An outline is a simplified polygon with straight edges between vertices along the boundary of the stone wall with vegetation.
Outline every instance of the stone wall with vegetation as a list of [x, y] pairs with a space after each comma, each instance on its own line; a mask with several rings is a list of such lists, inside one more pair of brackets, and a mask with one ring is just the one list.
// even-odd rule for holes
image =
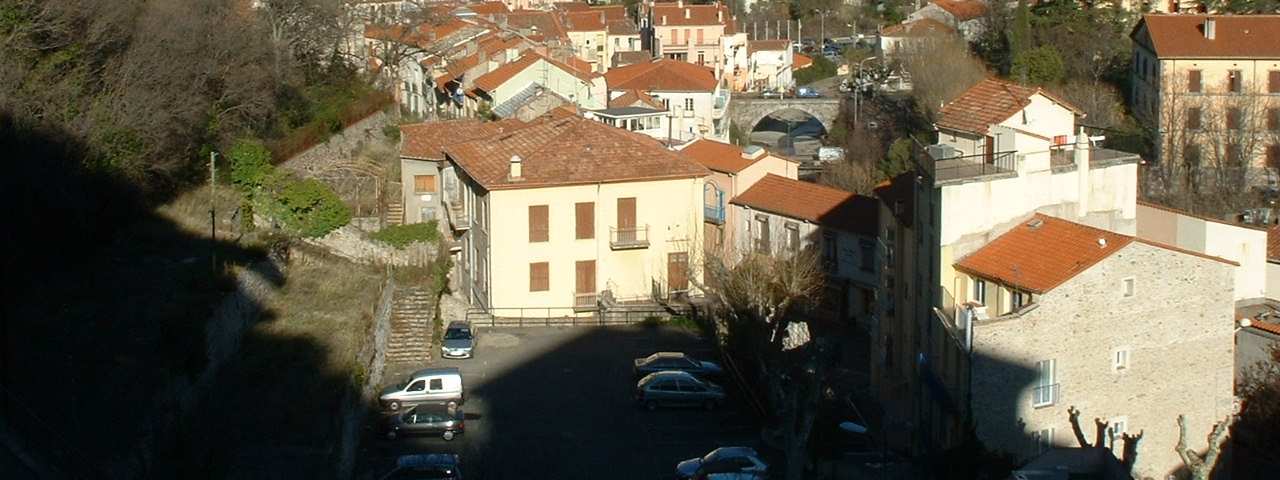
[[324, 142], [314, 146], [280, 163], [278, 167], [305, 177], [341, 164], [351, 162], [357, 153], [369, 144], [388, 142], [385, 126], [397, 123], [395, 119], [384, 110], [379, 110], [347, 127]]

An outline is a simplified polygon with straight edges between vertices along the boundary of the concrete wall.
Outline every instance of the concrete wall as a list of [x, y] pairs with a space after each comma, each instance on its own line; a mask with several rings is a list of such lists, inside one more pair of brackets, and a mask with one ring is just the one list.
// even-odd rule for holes
[[541, 59], [503, 83], [500, 87], [489, 93], [494, 106], [502, 104], [532, 84], [538, 84], [585, 109], [601, 109], [606, 107], [608, 100], [604, 77], [597, 77], [590, 81], [586, 81]]
[[[1160, 479], [1182, 464], [1172, 449], [1178, 438], [1176, 416], [1186, 414], [1189, 438], [1203, 439], [1212, 425], [1232, 412], [1234, 303], [1231, 299], [1231, 265], [1135, 242], [1037, 299], [1038, 307], [1016, 317], [979, 323], [974, 326], [973, 406], [979, 435], [989, 446], [1027, 456], [1035, 452], [1030, 433], [1044, 428], [1055, 428], [1054, 444], [1067, 446], [1074, 442], [1067, 418], [1067, 406], [1076, 406], [1084, 419], [1127, 417], [1128, 432], [1144, 431], [1136, 473]], [[1033, 408], [1032, 401], [1036, 361], [1056, 360], [1056, 382], [1061, 386], [1057, 400], [1052, 406]], [[1111, 367], [1117, 349], [1129, 350], [1129, 367], [1119, 372]], [[1135, 296], [1124, 298], [1120, 286], [1124, 278], [1136, 279]]]
[[[610, 289], [616, 298], [648, 296], [654, 279], [666, 284], [668, 254], [672, 252], [688, 252], [691, 262], [699, 257], [703, 228], [703, 178], [602, 184], [493, 191], [488, 194], [492, 215], [490, 224], [492, 243], [487, 251], [493, 270], [490, 289], [493, 307], [547, 307], [565, 309], [573, 305], [575, 289], [575, 261], [596, 260], [596, 292]], [[614, 250], [610, 248], [611, 228], [617, 226], [617, 198], [636, 197], [636, 225], [648, 227], [648, 248]], [[534, 243], [528, 241], [528, 206], [548, 205], [549, 241]], [[575, 240], [575, 206], [576, 202], [595, 202], [594, 239]], [[549, 291], [529, 291], [529, 263], [549, 262]]]
[[752, 53], [750, 57], [750, 84], [753, 90], [758, 89], [788, 89], [795, 85], [792, 79], [793, 51], [789, 49], [778, 51], [757, 51]]
[[[700, 92], [682, 91], [649, 91], [649, 95], [661, 103], [664, 99], [668, 102], [669, 112], [673, 115], [669, 120], [673, 122], [672, 129], [676, 132], [685, 132], [694, 137], [706, 137], [715, 138], [712, 117], [712, 113], [714, 97], [711, 91]], [[693, 109], [686, 109], [686, 99], [693, 99]]]
[[1266, 298], [1275, 299], [1280, 299], [1280, 263], [1268, 261], [1265, 266], [1266, 278]]
[[1137, 204], [1136, 208], [1138, 227], [1138, 237], [1237, 262], [1241, 266], [1235, 267], [1234, 280], [1234, 300], [1264, 297], [1268, 295], [1267, 231], [1263, 230], [1190, 215], [1146, 204]]
[[[442, 232], [446, 227], [447, 221], [442, 202], [443, 191], [440, 174], [440, 162], [435, 161], [400, 158], [401, 168], [402, 202], [404, 215], [403, 224], [419, 223], [433, 219], [437, 220]], [[435, 176], [435, 193], [423, 192], [415, 192], [416, 184], [414, 177], [418, 175], [430, 175]]]

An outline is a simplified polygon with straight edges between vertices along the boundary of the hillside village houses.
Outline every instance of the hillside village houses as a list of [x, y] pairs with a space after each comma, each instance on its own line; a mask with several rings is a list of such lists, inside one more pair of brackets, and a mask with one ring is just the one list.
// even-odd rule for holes
[[987, 4], [981, 0], [934, 0], [908, 15], [906, 23], [928, 18], [939, 22], [957, 31], [968, 41], [972, 42], [977, 40], [984, 30], [984, 18], [988, 12]]
[[1149, 15], [1143, 16], [1131, 34], [1134, 46], [1131, 80], [1131, 107], [1137, 117], [1156, 132], [1155, 154], [1159, 161], [1183, 161], [1202, 169], [1242, 163], [1259, 173], [1249, 176], [1249, 182], [1276, 181], [1276, 170], [1280, 165], [1280, 15]]
[[[703, 137], [727, 141], [729, 129], [727, 113], [731, 95], [711, 68], [669, 59], [659, 59], [648, 62], [611, 69], [604, 75], [611, 99], [642, 94], [662, 105], [666, 113], [653, 116], [651, 111], [649, 118], [657, 118], [659, 125], [657, 129], [649, 128], [649, 123], [643, 124], [645, 128], [627, 128], [642, 131], [656, 138], [669, 139], [679, 145]], [[614, 112], [598, 112], [603, 119], [617, 118]]]
[[703, 198], [704, 218], [704, 248], [710, 251], [722, 250], [729, 246], [741, 245], [736, 239], [737, 228], [746, 220], [739, 217], [740, 209], [729, 207], [729, 201], [737, 197], [766, 176], [771, 175], [794, 180], [798, 178], [798, 162], [772, 154], [759, 146], [742, 147], [713, 140], [701, 139], [679, 148], [681, 153], [706, 167], [711, 172], [705, 181]]
[[649, 46], [656, 57], [664, 58], [715, 67], [724, 63], [720, 38], [733, 35], [737, 31], [732, 13], [728, 6], [718, 2], [699, 5], [682, 1], [659, 3], [650, 0], [640, 2], [639, 12], [642, 34], [648, 37], [641, 42]]

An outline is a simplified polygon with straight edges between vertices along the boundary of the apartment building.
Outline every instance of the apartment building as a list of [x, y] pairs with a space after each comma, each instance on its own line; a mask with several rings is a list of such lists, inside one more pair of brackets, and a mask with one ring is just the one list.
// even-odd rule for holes
[[1156, 158], [1162, 162], [1185, 162], [1192, 171], [1213, 168], [1247, 168], [1249, 183], [1259, 183], [1275, 178], [1276, 168], [1280, 166], [1280, 15], [1150, 15], [1143, 16], [1130, 35], [1135, 48], [1131, 76], [1131, 109], [1156, 135]]
[[950, 26], [932, 18], [925, 17], [917, 20], [911, 20], [900, 24], [888, 26], [881, 29], [876, 54], [882, 58], [896, 58], [915, 54], [924, 50], [935, 43], [957, 35], [957, 31]]
[[707, 169], [648, 137], [578, 117], [539, 120], [525, 127], [483, 139], [443, 147], [448, 163], [442, 172], [445, 208], [452, 230], [459, 233], [461, 254], [456, 267], [461, 291], [474, 307], [484, 308], [496, 316], [566, 316], [594, 310], [603, 302], [652, 297], [655, 286], [664, 291], [679, 291], [691, 288], [689, 260], [700, 256], [703, 184]]
[[1232, 295], [1233, 262], [1037, 213], [956, 263], [959, 293], [966, 301], [960, 309], [959, 347], [968, 354], [955, 367], [961, 377], [967, 362], [969, 391], [958, 389], [968, 399], [977, 435], [989, 447], [1029, 459], [1056, 446], [1075, 446], [1067, 411], [1069, 405], [1109, 422], [1114, 435], [1143, 432], [1134, 477], [1165, 478], [1183, 465], [1173, 446], [1179, 441], [1177, 416], [1186, 415], [1188, 438], [1204, 438], [1215, 423], [1233, 413], [1234, 310]]
[[774, 40], [755, 40], [747, 42], [746, 89], [750, 91], [775, 90], [786, 90], [794, 87], [793, 73], [794, 54], [789, 40], [783, 39]]
[[575, 3], [570, 5], [584, 5], [563, 13], [565, 29], [578, 57], [583, 59], [591, 64], [594, 72], [603, 73], [611, 67], [611, 60], [616, 53], [640, 51], [641, 47], [639, 30], [634, 21], [628, 18], [625, 8], [621, 5], [590, 6]]
[[1235, 262], [1233, 286], [1233, 299], [1240, 303], [1248, 303], [1268, 297], [1269, 281], [1267, 270], [1269, 242], [1267, 228], [1212, 218], [1145, 201], [1139, 200], [1136, 209], [1138, 238], [1170, 245], [1201, 254], [1213, 256]]
[[585, 109], [605, 108], [608, 100], [605, 80], [603, 76], [590, 70], [552, 59], [533, 50], [527, 50], [518, 58], [500, 66], [474, 79], [472, 89], [467, 96], [472, 111], [478, 110], [481, 102], [488, 104], [492, 113], [501, 118], [520, 118], [527, 121], [562, 105], [571, 105]]
[[907, 21], [914, 21], [928, 18], [942, 23], [959, 32], [966, 40], [971, 42], [976, 41], [985, 29], [984, 19], [987, 15], [989, 9], [986, 3], [980, 0], [934, 0], [908, 15]]
[[879, 229], [879, 204], [876, 199], [813, 183], [771, 174], [767, 174], [745, 191], [733, 198], [730, 203], [737, 221], [732, 223], [734, 251], [752, 252], [769, 255], [782, 255], [812, 248], [817, 251], [826, 276], [824, 295], [815, 313], [821, 318], [849, 326], [871, 324], [877, 314], [876, 291], [880, 288], [881, 248], [876, 236]]
[[680, 150], [682, 154], [706, 167], [711, 172], [704, 184], [703, 206], [704, 210], [704, 248], [713, 251], [740, 244], [735, 238], [736, 226], [742, 224], [738, 215], [740, 209], [729, 208], [728, 201], [737, 197], [768, 175], [794, 180], [798, 178], [798, 162], [774, 155], [758, 145], [744, 148], [733, 144], [705, 139], [700, 139], [685, 146]]
[[[681, 144], [699, 138], [709, 138], [727, 140], [729, 128], [727, 114], [730, 98], [729, 92], [724, 88], [712, 69], [675, 60], [660, 59], [645, 63], [640, 63], [612, 69], [604, 75], [612, 99], [633, 91], [641, 92], [661, 103], [670, 115], [669, 136]], [[665, 132], [659, 137], [666, 138], [669, 134]]]
[[403, 224], [421, 223], [436, 220], [443, 235], [451, 233], [443, 211], [442, 188], [440, 172], [446, 161], [443, 148], [448, 145], [489, 137], [523, 126], [523, 122], [516, 120], [505, 120], [487, 123], [477, 119], [464, 119], [400, 125], [400, 143], [401, 201], [403, 217], [399, 219]]
[[878, 361], [871, 366], [873, 387], [880, 393], [892, 444], [918, 453], [942, 448], [960, 438], [968, 406], [959, 389], [965, 385], [958, 366], [965, 353], [957, 350], [956, 304], [962, 281], [953, 265], [1038, 212], [1126, 235], [1134, 234], [1138, 156], [1095, 146], [1101, 139], [1078, 132], [1075, 120], [1078, 109], [1044, 90], [986, 78], [944, 106], [939, 113], [937, 144], [916, 148], [917, 170], [895, 178], [875, 191], [884, 204], [886, 224], [881, 234], [893, 264], [886, 267], [884, 319], [872, 347]]
[[649, 36], [641, 44], [650, 46], [655, 56], [712, 67], [723, 64], [720, 40], [722, 36], [732, 35], [737, 31], [732, 12], [728, 6], [719, 2], [697, 5], [680, 0], [676, 2], [657, 3], [652, 1], [641, 2], [640, 10], [641, 31]]

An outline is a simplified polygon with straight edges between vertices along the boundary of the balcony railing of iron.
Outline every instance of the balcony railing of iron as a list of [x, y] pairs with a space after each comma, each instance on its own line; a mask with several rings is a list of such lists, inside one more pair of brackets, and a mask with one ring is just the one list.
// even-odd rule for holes
[[1006, 151], [989, 154], [981, 154], [951, 157], [935, 160], [935, 175], [938, 180], [948, 180], [1004, 173], [1016, 172], [1016, 151]]
[[629, 227], [610, 227], [610, 244], [613, 249], [645, 248], [649, 247], [648, 231], [648, 225], [643, 226]]
[[1032, 397], [1033, 408], [1039, 408], [1052, 406], [1059, 402], [1059, 390], [1060, 384], [1055, 383], [1048, 385], [1040, 385], [1033, 388]]

